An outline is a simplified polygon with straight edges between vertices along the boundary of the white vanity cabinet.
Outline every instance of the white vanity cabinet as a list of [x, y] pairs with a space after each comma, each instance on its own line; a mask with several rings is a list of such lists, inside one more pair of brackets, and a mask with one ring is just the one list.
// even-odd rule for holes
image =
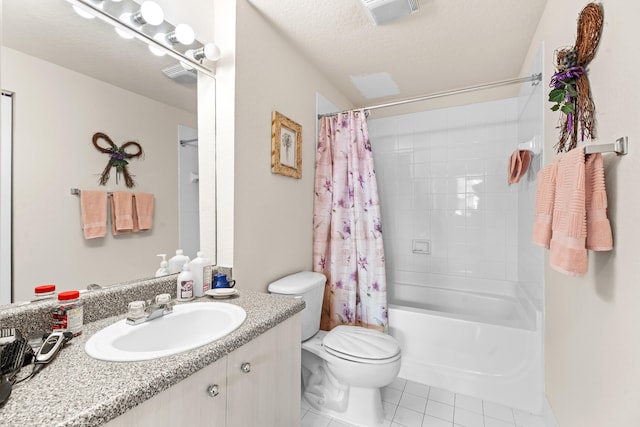
[[[226, 356], [199, 371], [175, 385], [144, 402], [106, 424], [109, 427], [121, 427], [194, 426], [225, 426], [226, 414]], [[218, 387], [218, 395], [209, 397], [208, 388], [215, 385]]]
[[301, 336], [300, 313], [244, 345], [227, 356], [227, 426], [252, 426], [275, 427], [300, 426], [301, 351]]
[[133, 426], [140, 427], [164, 425], [178, 426], [247, 427], [252, 426], [277, 427], [298, 426], [300, 422], [300, 362], [301, 352], [300, 329], [300, 314], [296, 314], [208, 366], [107, 423], [107, 427]]

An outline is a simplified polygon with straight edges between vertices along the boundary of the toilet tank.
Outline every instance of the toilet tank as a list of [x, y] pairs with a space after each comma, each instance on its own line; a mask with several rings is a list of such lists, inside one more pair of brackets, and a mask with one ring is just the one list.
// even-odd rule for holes
[[298, 296], [302, 297], [306, 305], [302, 312], [302, 341], [309, 339], [319, 331], [320, 323], [321, 311], [324, 293], [324, 287], [326, 280], [326, 276], [321, 273], [307, 271], [303, 271], [282, 278], [268, 285], [269, 293], [293, 297]]

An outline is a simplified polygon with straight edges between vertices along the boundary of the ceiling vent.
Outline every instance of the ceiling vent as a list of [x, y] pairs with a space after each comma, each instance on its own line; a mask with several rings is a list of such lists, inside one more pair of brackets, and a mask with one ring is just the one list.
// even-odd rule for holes
[[178, 83], [183, 84], [195, 84], [197, 81], [197, 74], [195, 70], [191, 68], [192, 69], [185, 68], [182, 63], [178, 63], [178, 64], [164, 68], [162, 71], [166, 76]]
[[418, 0], [360, 0], [367, 11], [371, 19], [375, 25], [381, 25], [409, 15], [418, 11]]

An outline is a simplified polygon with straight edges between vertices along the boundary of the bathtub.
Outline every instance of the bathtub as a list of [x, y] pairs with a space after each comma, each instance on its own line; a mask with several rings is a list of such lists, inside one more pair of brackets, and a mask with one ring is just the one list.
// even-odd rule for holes
[[543, 385], [542, 328], [542, 315], [521, 295], [489, 294], [422, 285], [396, 283], [389, 285], [389, 333], [398, 340], [402, 351], [402, 363], [399, 377], [538, 414], [542, 411], [544, 399]]

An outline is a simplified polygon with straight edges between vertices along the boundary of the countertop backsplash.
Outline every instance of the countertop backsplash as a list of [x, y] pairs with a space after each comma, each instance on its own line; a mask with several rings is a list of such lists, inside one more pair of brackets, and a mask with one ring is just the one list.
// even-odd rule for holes
[[[83, 303], [84, 313], [84, 323], [88, 323], [127, 312], [128, 303], [135, 300], [145, 300], [154, 299], [155, 295], [163, 293], [170, 293], [174, 299], [176, 295], [176, 274], [168, 276], [128, 282], [97, 290], [85, 291], [81, 294], [80, 299]], [[57, 299], [55, 299], [34, 302], [10, 307], [0, 311], [0, 327], [13, 327], [19, 329], [24, 337], [28, 337], [51, 330], [52, 312], [57, 305]]]
[[[176, 296], [176, 285], [177, 273], [157, 278], [139, 279], [121, 283], [101, 289], [82, 292], [80, 298], [83, 303], [85, 324], [127, 312], [129, 302], [137, 300], [153, 300], [157, 294], [168, 293], [174, 300]], [[56, 297], [52, 299], [3, 307], [0, 311], [0, 328], [18, 328], [23, 336], [28, 338], [41, 333], [50, 331], [52, 319], [51, 314], [57, 303]], [[219, 272], [231, 277], [231, 268], [213, 266], [213, 274]]]

